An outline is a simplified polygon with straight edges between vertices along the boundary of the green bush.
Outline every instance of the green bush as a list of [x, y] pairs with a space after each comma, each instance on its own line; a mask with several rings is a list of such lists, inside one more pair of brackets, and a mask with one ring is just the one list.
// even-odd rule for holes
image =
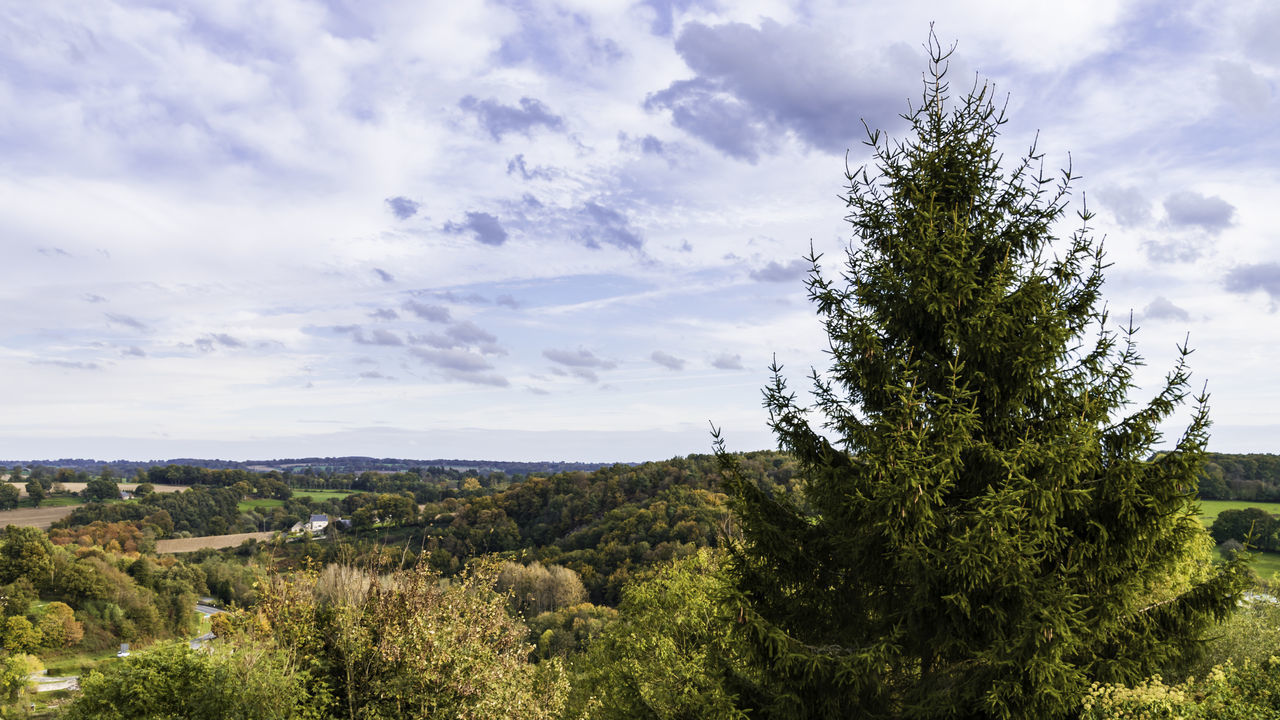
[[1280, 720], [1280, 658], [1272, 656], [1259, 663], [1247, 659], [1239, 665], [1229, 661], [1210, 670], [1207, 676], [1199, 681], [1195, 677], [1176, 685], [1166, 685], [1158, 675], [1132, 687], [1117, 685], [1094, 685], [1083, 703], [1082, 720], [1243, 720]]

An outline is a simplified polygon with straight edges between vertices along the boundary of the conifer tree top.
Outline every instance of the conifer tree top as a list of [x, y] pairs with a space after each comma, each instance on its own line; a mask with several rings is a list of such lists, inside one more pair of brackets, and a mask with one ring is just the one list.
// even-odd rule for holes
[[1246, 572], [1238, 563], [1214, 570], [1196, 564], [1204, 532], [1195, 518], [1194, 487], [1208, 431], [1207, 396], [1198, 396], [1191, 421], [1172, 451], [1151, 460], [1159, 424], [1189, 396], [1188, 348], [1155, 397], [1132, 407], [1132, 370], [1141, 363], [1130, 328], [1111, 330], [1099, 296], [1106, 264], [1082, 202], [1076, 230], [1064, 238], [1054, 234], [1071, 198], [1072, 170], [1046, 177], [1036, 147], [1007, 164], [996, 146], [1005, 117], [984, 82], [953, 99], [947, 77], [948, 50], [931, 35], [923, 96], [905, 115], [909, 136], [898, 141], [870, 129], [871, 165], [848, 172], [847, 217], [853, 235], [845, 261], [834, 276], [812, 252], [808, 291], [828, 334], [830, 368], [812, 374], [814, 405], [801, 405], [777, 365], [763, 398], [781, 447], [797, 455], [804, 469], [802, 498], [773, 497], [742, 476], [724, 455], [741, 538], [735, 549], [743, 628], [788, 695], [814, 716], [991, 717], [1059, 717], [1070, 713], [1091, 681], [1129, 680], [1174, 664], [1193, 650], [1206, 627], [1232, 607]]

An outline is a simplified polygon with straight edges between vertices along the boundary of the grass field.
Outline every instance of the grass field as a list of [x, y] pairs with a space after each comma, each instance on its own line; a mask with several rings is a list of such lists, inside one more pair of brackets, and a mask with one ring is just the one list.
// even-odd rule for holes
[[240, 512], [246, 512], [252, 510], [261, 510], [265, 508], [279, 507], [284, 505], [284, 501], [276, 499], [250, 499], [248, 500], [243, 500], [238, 503], [237, 507]]
[[353, 491], [343, 490], [300, 489], [296, 489], [292, 492], [294, 497], [308, 497], [314, 501], [321, 502], [332, 499], [339, 499], [355, 493]]
[[[1280, 503], [1270, 503], [1254, 501], [1220, 500], [1202, 500], [1200, 519], [1206, 528], [1210, 527], [1220, 513], [1227, 510], [1237, 510], [1253, 507], [1260, 508], [1272, 514], [1280, 514]], [[1255, 552], [1253, 559], [1250, 564], [1259, 577], [1265, 580], [1280, 572], [1280, 553]]]
[[1280, 503], [1270, 503], [1255, 501], [1223, 500], [1201, 500], [1201, 520], [1206, 528], [1210, 527], [1219, 514], [1226, 510], [1238, 510], [1253, 507], [1261, 508], [1272, 514], [1280, 514]]

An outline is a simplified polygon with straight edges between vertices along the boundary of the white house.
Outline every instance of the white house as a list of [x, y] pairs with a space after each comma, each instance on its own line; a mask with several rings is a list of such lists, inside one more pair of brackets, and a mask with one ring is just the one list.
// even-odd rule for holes
[[305, 531], [313, 535], [317, 535], [323, 533], [330, 523], [329, 517], [324, 514], [312, 514], [307, 521], [297, 523], [290, 528], [290, 534], [297, 534]]
[[329, 519], [327, 515], [321, 514], [313, 514], [305, 524], [305, 529], [314, 534], [322, 533], [329, 524]]

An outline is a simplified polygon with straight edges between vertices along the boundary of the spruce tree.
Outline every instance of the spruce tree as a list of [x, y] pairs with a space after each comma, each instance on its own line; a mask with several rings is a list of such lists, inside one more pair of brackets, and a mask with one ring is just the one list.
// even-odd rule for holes
[[952, 100], [946, 78], [948, 51], [931, 34], [922, 102], [903, 115], [911, 130], [902, 142], [868, 131], [874, 169], [846, 170], [848, 220], [854, 233], [843, 268], [834, 278], [811, 251], [808, 291], [829, 338], [830, 369], [812, 373], [813, 404], [799, 402], [776, 363], [764, 397], [780, 447], [796, 455], [804, 470], [801, 496], [772, 495], [742, 475], [715, 432], [736, 516], [734, 616], [759, 662], [782, 689], [774, 706], [757, 708], [754, 717], [1055, 718], [1075, 713], [1090, 682], [1134, 682], [1193, 653], [1207, 628], [1231, 610], [1249, 575], [1240, 562], [1185, 573], [1203, 537], [1194, 496], [1209, 425], [1205, 393], [1196, 394], [1188, 425], [1170, 452], [1154, 453], [1161, 425], [1191, 394], [1187, 346], [1157, 393], [1143, 403], [1131, 404], [1135, 368], [1141, 364], [1131, 325], [1114, 331], [1100, 298], [1105, 263], [1082, 203], [1076, 232], [1057, 238], [1055, 231], [1067, 211], [1073, 173], [1045, 176], [1036, 146], [1007, 168], [995, 145], [1005, 117], [985, 83]]

